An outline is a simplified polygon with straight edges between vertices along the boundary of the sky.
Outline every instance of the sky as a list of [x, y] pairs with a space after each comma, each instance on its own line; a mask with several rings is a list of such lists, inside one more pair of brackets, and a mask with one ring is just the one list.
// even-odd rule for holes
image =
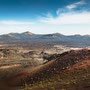
[[90, 34], [90, 0], [0, 0], [0, 34], [4, 34], [14, 32], [20, 32], [18, 33], [29, 31], [38, 34], [58, 33], [61, 33], [67, 35], [82, 34], [80, 35]]

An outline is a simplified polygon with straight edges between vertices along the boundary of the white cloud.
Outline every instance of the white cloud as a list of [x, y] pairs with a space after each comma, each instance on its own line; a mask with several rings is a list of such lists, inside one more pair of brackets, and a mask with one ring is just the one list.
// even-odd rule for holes
[[49, 24], [58, 24], [56, 25], [61, 24], [59, 25], [66, 24], [90, 24], [90, 12], [86, 12], [84, 11], [81, 13], [77, 12], [73, 12], [63, 13], [60, 15], [57, 16], [59, 17], [53, 18], [51, 17], [43, 18], [40, 20], [41, 22]]
[[84, 1], [82, 0], [80, 1], [74, 4], [78, 5], [81, 5], [88, 4]]
[[82, 0], [81, 1], [74, 3], [70, 5], [67, 5], [67, 6], [63, 8], [59, 8], [56, 12], [57, 13], [57, 17], [55, 18], [54, 16], [53, 18], [51, 14], [48, 15], [48, 17], [43, 17], [40, 19], [40, 23], [41, 22], [49, 24], [55, 24], [59, 25], [68, 24], [90, 24], [90, 12], [86, 11], [79, 12], [72, 10], [75, 8], [80, 7], [78, 6], [86, 4], [86, 2]]
[[35, 24], [32, 22], [26, 22], [20, 21], [8, 20], [1, 20], [0, 23], [1, 24], [14, 25], [18, 25], [22, 24], [20, 25], [25, 24], [25, 25], [28, 24]]
[[77, 7], [77, 5], [73, 4], [72, 5], [68, 5], [66, 8], [70, 10]]
[[56, 12], [58, 16], [61, 12], [63, 12], [74, 9], [83, 5], [87, 4], [85, 1], [81, 0], [81, 1], [68, 5], [63, 8], [59, 8]]
[[86, 4], [86, 2], [84, 1], [80, 1], [78, 2], [77, 2], [73, 4], [72, 4], [65, 7], [70, 10], [78, 7], [78, 6]]
[[67, 11], [67, 9], [65, 8], [59, 8], [56, 12], [57, 16], [58, 15]]

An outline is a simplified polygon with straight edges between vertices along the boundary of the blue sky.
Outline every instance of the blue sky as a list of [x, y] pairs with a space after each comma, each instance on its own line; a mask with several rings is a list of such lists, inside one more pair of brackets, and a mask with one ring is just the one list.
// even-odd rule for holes
[[30, 31], [34, 33], [41, 34], [54, 33], [58, 32], [66, 35], [77, 34], [90, 34], [90, 0], [0, 0], [0, 34], [3, 34], [13, 32], [21, 32]]

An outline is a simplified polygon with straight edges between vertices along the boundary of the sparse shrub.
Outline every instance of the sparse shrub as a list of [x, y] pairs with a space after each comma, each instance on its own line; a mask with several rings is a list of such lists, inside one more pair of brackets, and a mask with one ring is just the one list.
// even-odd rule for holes
[[52, 87], [48, 90], [56, 90], [54, 89], [56, 88]]
[[39, 84], [40, 89], [41, 88], [44, 88], [44, 85], [43, 84]]
[[58, 81], [61, 82], [63, 80], [59, 78], [58, 77]]
[[24, 90], [32, 90], [26, 83], [25, 86]]
[[76, 80], [72, 80], [72, 82], [71, 80], [72, 84], [76, 84]]
[[47, 82], [48, 86], [49, 85], [53, 84], [51, 82]]
[[67, 90], [64, 88], [62, 88], [62, 90]]
[[71, 84], [69, 83], [71, 82], [66, 82], [67, 85]]

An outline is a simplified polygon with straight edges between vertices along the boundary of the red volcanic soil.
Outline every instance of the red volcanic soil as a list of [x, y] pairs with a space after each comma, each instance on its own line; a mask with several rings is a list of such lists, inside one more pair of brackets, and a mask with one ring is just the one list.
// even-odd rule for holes
[[90, 65], [90, 60], [86, 60], [79, 62], [72, 66], [68, 68], [68, 70], [72, 70], [79, 69], [87, 69]]
[[86, 49], [81, 49], [83, 50], [72, 50], [59, 55], [57, 56], [59, 57], [55, 57], [57, 58], [53, 60], [48, 62], [49, 63], [47, 63], [43, 65], [38, 66], [33, 69], [27, 70], [23, 72], [21, 72], [16, 75], [12, 77], [10, 77], [8, 81], [9, 85], [20, 85], [26, 82], [29, 83], [33, 83], [35, 80], [35, 82], [37, 81], [41, 81], [45, 79], [46, 78], [48, 78], [60, 73], [60, 72], [68, 69], [71, 70], [83, 68], [88, 68], [86, 67], [90, 66], [90, 50]]

